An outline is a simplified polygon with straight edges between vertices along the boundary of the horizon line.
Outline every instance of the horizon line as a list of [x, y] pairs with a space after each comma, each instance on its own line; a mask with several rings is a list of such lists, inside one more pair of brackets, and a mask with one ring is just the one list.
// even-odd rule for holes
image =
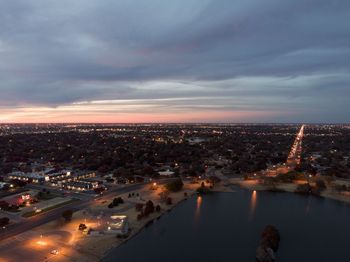
[[58, 125], [164, 125], [201, 125], [205, 124], [210, 125], [237, 125], [241, 124], [244, 125], [248, 124], [255, 125], [271, 124], [284, 125], [291, 125], [295, 124], [302, 125], [302, 124], [309, 125], [321, 125], [319, 124], [328, 125], [326, 124], [333, 125], [349, 125], [350, 122], [9, 122], [7, 123], [0, 123], [0, 125]]

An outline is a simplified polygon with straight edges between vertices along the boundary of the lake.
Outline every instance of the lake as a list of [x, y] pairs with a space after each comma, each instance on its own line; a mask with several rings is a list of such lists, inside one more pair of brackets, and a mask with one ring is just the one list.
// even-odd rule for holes
[[250, 262], [255, 261], [255, 252], [259, 242], [261, 233], [266, 224], [275, 225], [280, 232], [281, 238], [280, 247], [277, 253], [277, 261], [288, 262], [308, 262], [312, 261], [343, 262], [350, 261], [349, 243], [350, 231], [350, 205], [342, 202], [309, 196], [305, 196], [289, 193], [254, 192], [234, 187], [235, 193], [215, 193], [201, 197], [195, 196], [180, 204], [126, 243], [110, 252], [103, 262], [117, 261], [136, 262], [142, 261], [193, 262], [197, 261], [206, 262]]

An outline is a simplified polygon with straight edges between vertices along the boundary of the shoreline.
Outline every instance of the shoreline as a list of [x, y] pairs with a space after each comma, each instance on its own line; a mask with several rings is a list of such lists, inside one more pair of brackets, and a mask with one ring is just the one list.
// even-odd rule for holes
[[[295, 191], [298, 185], [307, 183], [305, 182], [301, 182], [297, 183], [277, 183], [275, 187], [276, 191], [274, 192], [279, 192], [283, 193], [283, 192], [296, 194], [299, 195], [303, 195], [307, 196], [311, 195], [317, 197], [327, 199], [334, 200], [350, 204], [350, 194], [344, 194], [340, 193], [328, 188], [324, 190], [319, 194], [321, 195], [308, 194], [304, 194], [296, 192]], [[255, 181], [247, 181], [235, 179], [236, 181], [231, 182], [232, 185], [236, 185], [240, 187], [241, 188], [247, 189], [252, 191], [256, 190], [257, 191], [266, 191], [273, 192], [272, 187], [268, 185], [264, 185], [260, 183], [256, 183]]]
[[[155, 189], [148, 184], [141, 187], [135, 190], [98, 199], [90, 206], [81, 210], [74, 212], [72, 219], [68, 223], [64, 222], [63, 218], [56, 219], [10, 238], [5, 240], [0, 243], [0, 248], [4, 251], [4, 255], [10, 257], [14, 254], [34, 254], [38, 261], [58, 261], [63, 262], [67, 261], [78, 262], [82, 261], [87, 262], [94, 262], [103, 260], [115, 248], [126, 243], [138, 234], [146, 227], [150, 225], [167, 213], [168, 213], [178, 205], [194, 196], [200, 184], [192, 184], [186, 181], [181, 191], [168, 193], [166, 197], [170, 197], [172, 201], [171, 205], [167, 205], [165, 200], [160, 193], [164, 191], [163, 184], [157, 185]], [[119, 238], [116, 233], [109, 234], [104, 228], [101, 233], [88, 235], [79, 230], [79, 225], [83, 224], [92, 229], [99, 228], [101, 222], [112, 215], [126, 215], [128, 220], [130, 230], [125, 238]], [[159, 212], [155, 211], [149, 214], [149, 216], [138, 219], [140, 212], [135, 209], [136, 204], [145, 204], [148, 200], [152, 201], [155, 207], [159, 204], [161, 208]], [[107, 207], [116, 197], [121, 197], [125, 202], [112, 208]], [[51, 254], [52, 250], [59, 250], [59, 255]], [[45, 242], [40, 246], [38, 242]], [[136, 194], [130, 197], [131, 192]], [[98, 217], [102, 214], [102, 219]]]
[[158, 214], [147, 221], [146, 220], [143, 226], [137, 229], [137, 231], [135, 231], [127, 238], [123, 241], [117, 245], [109, 248], [103, 255], [100, 259], [99, 261], [103, 261], [114, 249], [126, 244], [130, 241], [140, 233], [146, 228], [149, 226], [151, 226], [155, 221], [160, 219], [160, 218], [168, 213], [169, 213], [175, 208], [182, 203], [195, 195], [195, 193], [193, 194], [182, 200], [181, 200], [175, 204], [173, 204], [170, 208], [163, 211], [164, 212], [156, 213]]
[[[239, 178], [240, 179], [234, 178], [237, 180], [224, 185], [220, 184], [214, 187], [211, 192], [214, 193], [231, 193], [235, 191], [232, 188], [232, 186], [236, 186], [242, 189], [253, 191], [261, 191], [272, 192], [270, 187], [259, 183], [254, 185], [248, 183], [244, 183], [245, 181]], [[131, 240], [144, 230], [148, 226], [154, 223], [154, 221], [159, 219], [165, 214], [169, 212], [183, 202], [194, 196], [196, 194], [195, 192], [191, 195], [190, 195], [185, 199], [181, 200], [173, 205], [167, 210], [166, 210], [150, 220], [136, 232], [130, 237], [126, 239], [121, 243], [115, 246], [110, 248], [103, 256], [99, 261], [103, 261], [112, 251], [115, 248], [117, 248]], [[325, 190], [322, 194], [318, 196], [314, 195], [316, 197], [333, 200], [334, 201], [338, 201], [350, 204], [350, 196], [346, 196], [341, 194], [335, 194], [329, 190]], [[286, 193], [290, 193], [298, 195], [304, 195], [295, 192], [296, 187], [301, 183], [281, 183], [277, 185], [277, 189], [282, 190], [277, 192]], [[308, 193], [303, 196], [310, 196]]]
[[[90, 208], [95, 212], [111, 211], [116, 214], [124, 214], [128, 216], [131, 231], [126, 238], [118, 238], [116, 234], [89, 235], [85, 235], [77, 229], [80, 223], [85, 223], [93, 228], [96, 223], [96, 219], [91, 218], [87, 219], [85, 214], [87, 210], [81, 210], [74, 213], [72, 222], [64, 223], [60, 220], [55, 220], [43, 225], [28, 232], [23, 233], [19, 235], [44, 235], [55, 230], [65, 231], [70, 233], [73, 237], [67, 242], [62, 244], [61, 255], [56, 257], [49, 255], [49, 260], [87, 262], [103, 261], [118, 247], [129, 242], [146, 228], [154, 223], [167, 213], [169, 213], [176, 207], [185, 201], [190, 199], [197, 194], [196, 190], [201, 183], [193, 184], [187, 182], [181, 191], [170, 193], [169, 196], [173, 200], [170, 206], [160, 200], [159, 193], [164, 189], [160, 185], [157, 190], [150, 190], [149, 186], [144, 186], [141, 190], [131, 191], [140, 193], [141, 198], [128, 198], [129, 192], [121, 195], [126, 203], [123, 204], [111, 210], [107, 208], [108, 203], [114, 198], [102, 201], [98, 201]], [[257, 181], [247, 180], [240, 178], [231, 178], [226, 181], [216, 184], [210, 192], [217, 193], [231, 193], [236, 191], [235, 187], [252, 191], [272, 191], [271, 186], [262, 184]], [[144, 203], [150, 199], [155, 205], [159, 204], [161, 207], [161, 211], [152, 213], [147, 217], [138, 220], [136, 216], [140, 213], [135, 208], [135, 203]], [[318, 196], [323, 198], [350, 204], [350, 194], [342, 194], [330, 189], [327, 189]], [[294, 191], [300, 183], [276, 183], [275, 188], [279, 192], [286, 192], [301, 195]], [[309, 197], [309, 194], [304, 195]]]
[[[118, 238], [115, 234], [111, 235], [91, 236], [82, 236], [77, 242], [80, 247], [79, 249], [72, 247], [69, 255], [65, 261], [103, 261], [113, 250], [121, 245], [125, 244], [139, 234], [142, 230], [151, 225], [157, 220], [167, 213], [171, 212], [175, 207], [194, 196], [196, 193], [195, 189], [200, 185], [198, 184], [192, 184], [186, 183], [183, 189], [178, 192], [173, 192], [169, 194], [173, 201], [171, 205], [167, 205], [159, 200], [158, 194], [161, 190], [161, 186], [156, 190], [150, 191], [148, 186], [144, 186], [142, 193], [142, 201], [151, 200], [155, 205], [159, 204], [161, 207], [161, 211], [152, 213], [147, 217], [140, 220], [136, 219], [139, 212], [135, 210], [135, 203], [140, 202], [140, 200], [130, 200], [136, 202], [129, 205], [130, 207], [122, 213], [127, 215], [131, 231], [126, 238]], [[129, 201], [124, 194], [123, 198]], [[93, 257], [88, 254], [94, 254]], [[188, 196], [184, 196], [186, 192]], [[117, 214], [120, 211], [116, 210]]]

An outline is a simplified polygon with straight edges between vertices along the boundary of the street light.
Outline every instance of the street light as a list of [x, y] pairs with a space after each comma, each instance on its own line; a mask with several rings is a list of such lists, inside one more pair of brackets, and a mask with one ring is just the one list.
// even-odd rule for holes
[[43, 235], [41, 233], [40, 237], [40, 241], [39, 239], [36, 243], [41, 246], [46, 246], [47, 244], [48, 243], [43, 240], [41, 239], [43, 239]]

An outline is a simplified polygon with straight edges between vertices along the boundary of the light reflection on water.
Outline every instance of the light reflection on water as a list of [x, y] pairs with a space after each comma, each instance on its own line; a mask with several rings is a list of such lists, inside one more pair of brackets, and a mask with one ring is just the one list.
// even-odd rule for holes
[[311, 198], [308, 198], [306, 204], [305, 214], [308, 214], [310, 210], [311, 202]]
[[257, 193], [255, 189], [252, 193], [251, 197], [250, 206], [250, 212], [251, 216], [253, 216], [255, 212], [257, 201]]
[[202, 203], [202, 196], [198, 196], [196, 201], [196, 205], [195, 218], [195, 222], [197, 222], [200, 216], [200, 211]]
[[[326, 199], [287, 193], [279, 194], [271, 192], [238, 190], [234, 193], [215, 193], [202, 196], [195, 196], [180, 204], [170, 213], [165, 215], [158, 221], [138, 234], [129, 241], [110, 252], [102, 261], [107, 262], [123, 261], [132, 262], [144, 261], [163, 262], [192, 262], [196, 261], [207, 262], [230, 262], [234, 261], [245, 262], [255, 261], [255, 254], [262, 230], [268, 224], [276, 226], [281, 233], [281, 245], [277, 253], [278, 261], [289, 262], [332, 261], [341, 262], [348, 261], [348, 238], [350, 215], [350, 206]], [[306, 208], [309, 204], [308, 212], [305, 216]], [[182, 252], [173, 252], [175, 248]], [[327, 246], [327, 248], [320, 248], [320, 246]]]

